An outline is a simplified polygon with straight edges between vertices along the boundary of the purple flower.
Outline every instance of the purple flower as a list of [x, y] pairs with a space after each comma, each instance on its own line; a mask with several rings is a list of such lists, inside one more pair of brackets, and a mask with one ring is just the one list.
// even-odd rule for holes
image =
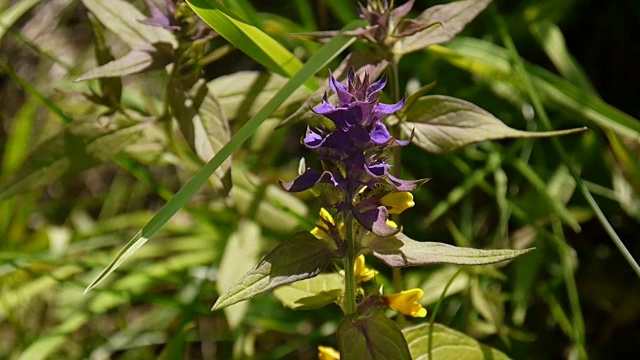
[[330, 73], [329, 82], [330, 87], [337, 95], [338, 103], [333, 105], [326, 94], [321, 104], [312, 109], [317, 114], [322, 115], [331, 120], [336, 127], [329, 129], [308, 129], [303, 139], [303, 144], [318, 154], [323, 165], [323, 172], [310, 168], [290, 183], [279, 182], [284, 189], [291, 192], [303, 191], [313, 187], [320, 195], [323, 206], [351, 211], [355, 219], [367, 229], [381, 236], [393, 235], [398, 229], [387, 224], [389, 211], [379, 200], [392, 192], [410, 192], [426, 181], [426, 179], [411, 181], [399, 179], [389, 174], [391, 165], [387, 163], [389, 150], [394, 147], [407, 145], [410, 141], [400, 141], [392, 137], [382, 119], [404, 107], [404, 99], [395, 104], [384, 104], [379, 102], [378, 95], [386, 84], [386, 76], [371, 84], [366, 73], [362, 79], [351, 69], [348, 74], [346, 84], [339, 83]]

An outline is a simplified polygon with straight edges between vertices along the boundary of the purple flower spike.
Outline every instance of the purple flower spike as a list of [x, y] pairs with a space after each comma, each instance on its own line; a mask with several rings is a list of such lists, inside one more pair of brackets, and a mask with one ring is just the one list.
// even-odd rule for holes
[[323, 171], [308, 169], [291, 183], [280, 182], [281, 186], [289, 192], [299, 192], [314, 187], [320, 194], [320, 198], [325, 208], [333, 207], [340, 211], [350, 211], [363, 228], [379, 236], [389, 236], [398, 232], [397, 228], [388, 224], [389, 210], [381, 205], [380, 198], [394, 192], [409, 192], [428, 180], [403, 180], [388, 174], [391, 165], [387, 163], [389, 150], [393, 147], [407, 145], [411, 140], [400, 141], [393, 138], [381, 119], [402, 109], [405, 103], [404, 99], [395, 104], [382, 104], [377, 97], [387, 83], [386, 76], [372, 83], [366, 73], [361, 79], [352, 68], [348, 73], [346, 83], [339, 83], [331, 73], [329, 77], [329, 87], [337, 94], [338, 104], [332, 104], [326, 94], [321, 103], [312, 109], [315, 113], [330, 119], [335, 125], [335, 129], [329, 132], [325, 129], [307, 129], [303, 142], [306, 147], [318, 153], [323, 165]]

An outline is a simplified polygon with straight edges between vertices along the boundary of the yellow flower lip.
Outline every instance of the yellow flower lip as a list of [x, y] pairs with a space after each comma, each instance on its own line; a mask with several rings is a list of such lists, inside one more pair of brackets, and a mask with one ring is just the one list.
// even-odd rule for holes
[[331, 347], [325, 346], [318, 346], [318, 359], [321, 360], [339, 360], [340, 358], [340, 353], [335, 349]]
[[364, 255], [359, 255], [356, 259], [354, 266], [354, 272], [358, 283], [361, 282], [367, 282], [374, 278], [378, 273], [378, 271], [371, 269], [366, 268]]
[[396, 294], [384, 295], [381, 296], [385, 304], [392, 309], [407, 315], [414, 317], [426, 317], [427, 311], [417, 302], [425, 294], [420, 288], [413, 288], [415, 289], [406, 290]]
[[414, 206], [415, 206], [415, 202], [413, 200], [413, 195], [409, 192], [394, 192], [389, 194], [388, 194], [381, 198], [380, 201], [381, 204], [388, 208], [389, 214], [400, 214], [405, 210]]

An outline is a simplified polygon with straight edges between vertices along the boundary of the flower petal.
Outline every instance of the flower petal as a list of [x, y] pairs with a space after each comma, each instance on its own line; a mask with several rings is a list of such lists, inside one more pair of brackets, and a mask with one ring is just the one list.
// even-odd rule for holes
[[289, 192], [299, 192], [304, 191], [308, 189], [321, 182], [330, 183], [334, 185], [334, 186], [338, 186], [338, 184], [334, 177], [332, 173], [328, 171], [320, 172], [314, 169], [309, 168], [301, 175], [291, 182], [287, 183], [280, 180], [278, 181], [283, 189]]
[[419, 288], [414, 289], [406, 290], [396, 294], [384, 295], [381, 296], [386, 305], [392, 309], [407, 315], [415, 317], [425, 317], [427, 313], [425, 309], [417, 302], [425, 293]]

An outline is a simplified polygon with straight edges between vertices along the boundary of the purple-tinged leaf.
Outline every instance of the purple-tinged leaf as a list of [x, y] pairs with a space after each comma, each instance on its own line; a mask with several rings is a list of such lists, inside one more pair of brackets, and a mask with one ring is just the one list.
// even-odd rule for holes
[[320, 274], [330, 261], [337, 256], [337, 250], [327, 242], [318, 239], [308, 232], [300, 232], [279, 245], [262, 259], [253, 269], [248, 272], [224, 293], [215, 303], [212, 310], [217, 310], [251, 298], [280, 286], [302, 280], [312, 278]]
[[412, 107], [404, 113], [404, 120], [401, 125], [403, 131], [408, 135], [414, 132], [414, 144], [432, 153], [440, 153], [449, 151], [480, 141], [508, 138], [532, 138], [565, 135], [586, 130], [586, 128], [579, 128], [559, 131], [537, 132], [529, 132], [510, 128], [490, 113], [471, 103], [457, 98], [436, 95], [423, 97], [415, 102]]
[[371, 250], [375, 256], [389, 266], [394, 268], [399, 267], [417, 266], [446, 263], [461, 265], [480, 265], [496, 263], [511, 259], [528, 252], [533, 249], [517, 250], [502, 249], [496, 250], [486, 250], [470, 248], [464, 248], [436, 242], [421, 242], [413, 240], [402, 233], [389, 237], [380, 237], [370, 234], [363, 239], [362, 246]]
[[375, 360], [379, 359], [398, 360], [410, 360], [411, 356], [405, 339], [402, 333], [394, 322], [388, 318], [381, 310], [377, 309], [368, 314], [359, 314], [357, 313], [346, 316], [339, 324], [337, 332], [338, 342], [341, 358], [352, 360]]
[[[423, 49], [431, 45], [443, 43], [449, 41], [456, 35], [483, 10], [492, 0], [466, 0], [464, 1], [457, 1], [442, 5], [438, 5], [427, 9], [415, 19], [405, 22], [407, 24], [400, 23], [399, 33], [411, 33], [416, 30], [421, 30], [409, 36], [403, 37], [395, 44], [393, 51], [398, 55], [402, 55]], [[440, 24], [440, 26], [432, 26], [435, 24]], [[403, 26], [408, 28], [403, 30]]]

